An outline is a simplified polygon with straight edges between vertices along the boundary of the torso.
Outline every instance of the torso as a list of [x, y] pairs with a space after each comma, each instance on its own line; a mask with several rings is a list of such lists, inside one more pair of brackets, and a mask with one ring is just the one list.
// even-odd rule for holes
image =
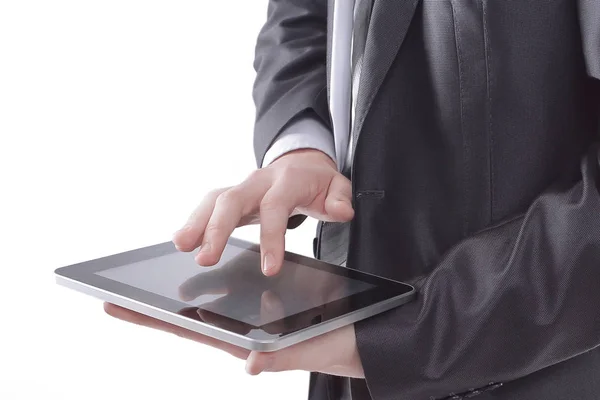
[[[356, 215], [350, 235], [347, 226], [326, 225], [323, 229], [320, 256], [328, 261], [340, 263], [347, 260], [338, 243], [349, 240], [348, 266], [398, 280], [413, 280], [430, 272], [444, 253], [462, 239], [496, 223], [524, 212], [533, 199], [555, 180], [575, 172], [584, 151], [596, 138], [597, 126], [591, 99], [595, 95], [587, 84], [575, 3], [571, 0], [513, 0], [491, 1], [458, 0], [452, 1], [425, 0], [418, 8], [406, 38], [365, 120], [355, 152], [353, 183], [355, 191], [364, 193], [355, 203]], [[599, 356], [592, 359], [587, 367], [596, 368]], [[559, 365], [558, 372], [563, 378], [570, 373]], [[343, 390], [337, 394], [348, 400], [348, 390]], [[348, 382], [334, 386], [347, 389]], [[403, 260], [401, 268], [396, 260]]]

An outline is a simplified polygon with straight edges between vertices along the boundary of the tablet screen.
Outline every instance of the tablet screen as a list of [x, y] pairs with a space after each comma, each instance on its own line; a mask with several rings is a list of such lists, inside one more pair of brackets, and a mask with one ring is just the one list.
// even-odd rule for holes
[[273, 277], [265, 277], [260, 270], [260, 253], [228, 244], [219, 263], [213, 267], [199, 267], [194, 260], [195, 253], [174, 252], [157, 257], [134, 262], [95, 272], [98, 275], [155, 294], [253, 326], [260, 326], [375, 288], [374, 284], [327, 271], [285, 260], [280, 273]]

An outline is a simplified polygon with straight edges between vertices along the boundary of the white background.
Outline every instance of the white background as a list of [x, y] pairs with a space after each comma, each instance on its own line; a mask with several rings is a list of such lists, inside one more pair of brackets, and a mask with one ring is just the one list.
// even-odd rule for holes
[[[58, 398], [63, 399], [306, 399], [309, 374], [298, 372], [249, 377], [244, 371], [244, 363], [219, 352], [176, 337], [115, 321], [103, 313], [101, 302], [55, 285], [52, 271], [57, 267], [168, 240], [208, 189], [237, 183], [253, 169], [252, 130], [254, 115], [251, 90], [254, 74], [252, 66], [256, 36], [266, 16], [266, 0], [188, 1], [116, 0], [14, 0], [0, 0], [0, 333], [0, 399]], [[310, 255], [314, 222], [288, 234], [288, 250]], [[236, 236], [258, 240], [257, 230], [252, 228], [236, 232]]]

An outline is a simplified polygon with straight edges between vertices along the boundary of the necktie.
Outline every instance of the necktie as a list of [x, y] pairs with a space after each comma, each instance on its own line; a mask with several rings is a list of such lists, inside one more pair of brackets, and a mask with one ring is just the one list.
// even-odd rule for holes
[[352, 61], [353, 69], [356, 70], [356, 68], [362, 61], [362, 56], [363, 56], [367, 38], [367, 34], [373, 0], [356, 0], [354, 14], [353, 41]]

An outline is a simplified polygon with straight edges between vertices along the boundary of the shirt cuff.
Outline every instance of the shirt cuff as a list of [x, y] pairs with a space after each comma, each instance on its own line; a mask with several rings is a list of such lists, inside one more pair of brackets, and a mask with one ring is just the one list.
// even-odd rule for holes
[[334, 139], [330, 130], [316, 118], [308, 116], [302, 116], [290, 122], [281, 132], [266, 153], [261, 167], [266, 167], [279, 157], [291, 151], [302, 149], [314, 149], [319, 150], [328, 155], [334, 162], [336, 161]]

